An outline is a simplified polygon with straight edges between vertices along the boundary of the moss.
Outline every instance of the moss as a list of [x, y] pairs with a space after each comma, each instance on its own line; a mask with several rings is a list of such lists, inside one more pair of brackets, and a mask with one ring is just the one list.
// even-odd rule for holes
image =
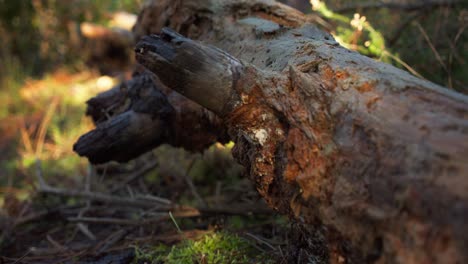
[[203, 263], [209, 264], [228, 263], [274, 263], [274, 260], [255, 249], [249, 241], [236, 235], [225, 232], [218, 232], [206, 235], [196, 241], [190, 240], [186, 240], [176, 245], [169, 247], [162, 245], [158, 245], [148, 252], [137, 248], [137, 256], [134, 263], [140, 263], [143, 261], [154, 264], [158, 263], [173, 264], [180, 264]]

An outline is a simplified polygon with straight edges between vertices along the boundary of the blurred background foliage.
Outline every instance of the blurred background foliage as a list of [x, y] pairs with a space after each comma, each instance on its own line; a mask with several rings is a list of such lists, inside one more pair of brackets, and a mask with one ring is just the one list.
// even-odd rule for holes
[[101, 24], [108, 23], [113, 12], [124, 10], [133, 13], [137, 13], [142, 0], [102, 0], [98, 1], [92, 0], [71, 0], [67, 1], [53, 0], [42, 0], [20, 1], [0, 0], [0, 31], [2, 35], [2, 45], [0, 49], [0, 57], [6, 64], [4, 69], [9, 71], [1, 71], [0, 78], [18, 71], [20, 67], [22, 72], [28, 76], [39, 76], [46, 72], [65, 65], [70, 66], [78, 62], [81, 56], [79, 42], [79, 24], [86, 21]]
[[[72, 152], [72, 145], [80, 135], [91, 129], [92, 123], [85, 116], [85, 101], [98, 93], [110, 88], [118, 81], [116, 76], [102, 76], [97, 67], [92, 67], [88, 64], [89, 54], [80, 27], [85, 21], [106, 27], [113, 27], [112, 18], [115, 13], [121, 11], [137, 14], [144, 0], [0, 0], [0, 221], [2, 214], [2, 207], [7, 208], [18, 201], [27, 200], [33, 191], [36, 159], [41, 161], [44, 175], [51, 185], [66, 186], [80, 186], [89, 169], [87, 162]], [[390, 1], [350, 0], [282, 0], [306, 13], [316, 17], [320, 27], [332, 33], [343, 46], [379, 60], [395, 65], [416, 75], [462, 93], [468, 93], [468, 38], [466, 31], [468, 24], [468, 7], [463, 1], [449, 0], [396, 0]], [[154, 151], [162, 166], [147, 176], [156, 182], [166, 175], [188, 173], [198, 185], [208, 181], [224, 182], [228, 186], [234, 185], [231, 180], [242, 186], [241, 168], [234, 165], [229, 153], [230, 146], [214, 146], [201, 155], [191, 156], [180, 150], [168, 150], [167, 146]], [[442, 1], [454, 4], [436, 5]], [[169, 197], [183, 200], [185, 197]], [[211, 194], [211, 189], [202, 189]], [[185, 198], [188, 203], [194, 198]]]
[[21, 1], [0, 0], [0, 34], [2, 42], [0, 46], [0, 106], [0, 175], [0, 207], [6, 194], [24, 197], [31, 189], [31, 171], [36, 159], [40, 159], [48, 175], [73, 178], [86, 171], [87, 162], [72, 152], [72, 145], [81, 134], [89, 130], [92, 126], [91, 122], [85, 118], [85, 101], [99, 92], [111, 87], [115, 80], [106, 76], [101, 76], [94, 70], [86, 67], [86, 56], [85, 43], [79, 27], [84, 21], [112, 27], [112, 14], [121, 10], [137, 14], [142, 1], [136, 0], [72, 0], [68, 1], [54, 0], [41, 0]]
[[324, 20], [321, 26], [332, 33], [343, 46], [379, 60], [389, 63], [406, 70], [417, 76], [463, 93], [468, 93], [468, 35], [466, 31], [468, 24], [468, 2], [461, 0], [389, 0], [385, 1], [377, 0], [284, 0], [284, 1], [306, 12], [313, 12], [321, 16]]

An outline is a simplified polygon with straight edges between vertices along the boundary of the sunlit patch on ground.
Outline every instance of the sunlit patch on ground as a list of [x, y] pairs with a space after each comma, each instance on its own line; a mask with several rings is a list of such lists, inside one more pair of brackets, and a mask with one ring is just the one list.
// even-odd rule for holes
[[90, 130], [93, 126], [92, 122], [84, 115], [87, 100], [99, 93], [109, 89], [116, 84], [116, 79], [106, 76], [100, 76], [88, 71], [72, 74], [63, 70], [59, 70], [40, 79], [26, 81], [23, 87], [18, 90], [18, 105], [14, 113], [4, 118], [1, 125], [2, 135], [0, 142], [4, 153], [10, 153], [1, 158], [3, 164], [10, 168], [0, 180], [3, 187], [5, 183], [8, 188], [0, 191], [0, 195], [10, 188], [17, 187], [21, 188], [34, 170], [33, 166], [36, 160], [40, 160], [48, 174], [64, 177], [85, 171], [87, 164], [85, 160], [80, 158], [72, 151], [72, 147], [80, 135]]

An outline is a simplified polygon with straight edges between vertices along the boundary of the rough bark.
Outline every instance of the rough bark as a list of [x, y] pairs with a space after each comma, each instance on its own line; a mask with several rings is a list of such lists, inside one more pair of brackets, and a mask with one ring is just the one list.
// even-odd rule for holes
[[88, 101], [87, 115], [91, 117], [97, 125], [95, 129], [81, 137], [74, 146], [74, 150], [82, 156], [86, 156], [92, 163], [103, 163], [112, 160], [122, 162], [128, 161], [162, 144], [169, 144], [176, 147], [183, 146], [186, 150], [201, 151], [215, 142], [227, 142], [228, 138], [226, 129], [222, 121], [209, 111], [173, 91], [169, 90], [160, 83], [157, 77], [147, 72], [140, 70], [132, 80], [127, 81], [100, 95]]
[[[137, 37], [157, 33], [157, 35], [142, 38], [136, 47], [137, 61], [159, 76], [164, 85], [179, 92], [212, 111], [222, 119], [236, 145], [232, 154], [247, 168], [247, 172], [268, 204], [280, 212], [288, 214], [320, 233], [327, 248], [326, 258], [333, 263], [347, 262], [352, 263], [374, 262], [385, 263], [466, 263], [468, 243], [468, 125], [468, 101], [466, 97], [410, 75], [403, 71], [342, 48], [328, 35], [307, 22], [314, 20], [290, 8], [268, 0], [240, 1], [229, 0], [183, 1], [160, 0], [151, 2], [143, 9], [134, 31]], [[186, 37], [169, 30], [162, 30], [163, 26], [170, 26]], [[185, 37], [203, 41], [196, 42]]]

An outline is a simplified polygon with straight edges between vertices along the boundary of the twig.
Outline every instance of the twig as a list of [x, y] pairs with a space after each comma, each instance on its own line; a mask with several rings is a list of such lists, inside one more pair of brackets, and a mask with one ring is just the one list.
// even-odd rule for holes
[[78, 223], [77, 226], [77, 227], [84, 235], [90, 239], [90, 240], [95, 241], [97, 240], [96, 236], [89, 230], [88, 226], [82, 223]]
[[36, 140], [36, 157], [40, 157], [38, 156], [41, 155], [42, 151], [45, 141], [46, 132], [54, 113], [56, 108], [59, 103], [59, 97], [55, 96], [56, 97], [53, 97], [52, 101], [48, 108], [46, 113], [40, 125], [38, 134]]
[[[164, 216], [156, 218], [142, 219], [130, 219], [108, 218], [84, 217], [78, 218], [80, 217], [73, 217], [67, 218], [68, 221], [73, 222], [86, 223], [105, 224], [126, 225], [137, 226], [153, 224], [163, 222], [171, 219], [171, 213], [169, 213]], [[200, 213], [196, 211], [191, 211], [189, 212], [179, 213], [175, 213], [173, 217], [182, 218], [191, 218], [200, 216]]]
[[[39, 189], [40, 192], [70, 197], [77, 197], [89, 199], [96, 201], [125, 206], [145, 208], [150, 208], [161, 211], [170, 211], [177, 207], [182, 208], [182, 207], [174, 204], [166, 204], [155, 207], [155, 202], [161, 203], [165, 203], [168, 201], [162, 198], [155, 200], [153, 196], [152, 202], [139, 200], [122, 198], [103, 194], [100, 193], [76, 191], [51, 187], [46, 185]], [[218, 208], [206, 208], [208, 207], [193, 208], [191, 209], [197, 210], [203, 214], [216, 214], [239, 215], [266, 214], [271, 214], [275, 213], [271, 209], [254, 207], [242, 206], [235, 207], [231, 206], [222, 206]], [[190, 207], [183, 207], [186, 208], [192, 208]]]
[[23, 116], [20, 120], [21, 120], [20, 129], [21, 138], [23, 142], [23, 143], [26, 153], [33, 153], [33, 144], [31, 143], [31, 139], [30, 135], [27, 130], [26, 126], [25, 119]]
[[170, 211], [161, 216], [156, 218], [142, 219], [130, 219], [108, 218], [84, 217], [71, 217], [66, 219], [71, 222], [90, 223], [108, 224], [125, 225], [143, 225], [152, 224], [165, 221], [171, 219], [171, 215], [175, 218], [187, 218], [198, 217], [204, 215], [220, 214], [231, 215], [249, 215], [253, 212], [260, 214], [270, 214], [275, 213], [271, 210], [264, 210], [256, 208], [241, 207], [237, 208], [228, 208], [226, 206], [218, 208], [203, 208], [181, 207], [182, 208], [171, 213]]
[[456, 52], [456, 46], [459, 39], [462, 34], [467, 27], [467, 25], [463, 25], [459, 30], [456, 35], [453, 42], [449, 42], [451, 46], [449, 57], [448, 68], [449, 86], [449, 87], [453, 88], [452, 77], [452, 71], [453, 59]]
[[[210, 208], [204, 207], [198, 208], [178, 206], [165, 199], [152, 196], [146, 196], [146, 198], [151, 197], [151, 202], [133, 199], [124, 198], [98, 193], [87, 191], [77, 191], [52, 187], [48, 186], [42, 176], [40, 169], [40, 163], [38, 160], [38, 171], [37, 175], [39, 183], [39, 192], [69, 197], [78, 197], [96, 201], [125, 206], [145, 208], [151, 208], [155, 210], [166, 211], [171, 211], [177, 208], [182, 209], [184, 208], [193, 210], [190, 212], [186, 210], [177, 212], [177, 217], [190, 217], [199, 216], [200, 214], [216, 214], [239, 215], [252, 215], [253, 213], [260, 214], [270, 214], [274, 213], [272, 210], [263, 208], [249, 207], [241, 207], [223, 206], [219, 208]], [[67, 218], [71, 221], [82, 222], [87, 222], [94, 218], [77, 217], [79, 218]], [[118, 222], [124, 224], [129, 223], [127, 221], [138, 222], [134, 220], [115, 221], [114, 223]], [[155, 206], [155, 202], [164, 205]], [[103, 221], [102, 219], [97, 221]]]
[[54, 214], [64, 210], [76, 208], [79, 206], [75, 205], [71, 205], [73, 206], [66, 205], [68, 206], [64, 206], [56, 208], [46, 210], [28, 215], [18, 219], [14, 221], [14, 227], [16, 227], [27, 223], [30, 222], [36, 221], [49, 216], [52, 214]]
[[218, 214], [233, 215], [238, 215], [249, 216], [255, 214], [262, 214], [269, 215], [274, 214], [276, 213], [272, 210], [268, 208], [262, 208], [246, 206], [222, 206], [218, 207], [202, 208], [197, 208], [202, 214], [203, 215]]
[[193, 196], [198, 200], [199, 204], [205, 207], [207, 207], [207, 204], [200, 195], [197, 190], [189, 174], [195, 163], [197, 159], [195, 158], [193, 158], [188, 166], [185, 174], [184, 175], [184, 179], [186, 183], [189, 187]]
[[101, 224], [105, 224], [126, 225], [145, 225], [147, 224], [160, 222], [162, 218], [149, 219], [143, 220], [128, 219], [108, 218], [85, 217], [84, 217], [71, 217], [66, 219], [70, 222], [88, 223]]
[[173, 212], [169, 212], [169, 216], [172, 221], [176, 227], [179, 233], [183, 233], [183, 232], [180, 228], [172, 213]]
[[448, 73], [448, 69], [444, 62], [443, 61], [440, 55], [432, 43], [427, 34], [425, 30], [424, 30], [419, 22], [416, 22], [416, 25], [424, 37], [426, 41], [430, 47], [435, 56], [437, 60], [441, 65], [446, 72]]
[[14, 262], [12, 263], [15, 264], [20, 263], [20, 261], [24, 259], [26, 257], [31, 253], [31, 252], [30, 248], [26, 253]]
[[383, 51], [384, 55], [388, 56], [394, 60], [399, 63], [404, 67], [411, 73], [416, 76], [422, 79], [426, 79], [424, 77], [415, 70], [409, 65], [402, 60], [396, 56], [385, 50]]
[[128, 194], [131, 199], [135, 199], [135, 194], [132, 188], [128, 185], [126, 185], [126, 189]]
[[158, 203], [170, 205], [172, 204], [172, 201], [171, 201], [167, 199], [155, 196], [148, 194], [144, 194], [146, 195], [136, 195], [136, 199], [146, 200], [150, 201], [154, 201]]
[[38, 159], [36, 159], [36, 175], [38, 179], [39, 187], [39, 188], [43, 188], [48, 186], [47, 185], [44, 179], [42, 174], [42, 170], [41, 161]]
[[357, 9], [378, 9], [382, 8], [393, 9], [397, 9], [407, 11], [412, 11], [420, 9], [424, 9], [438, 7], [446, 6], [448, 7], [463, 3], [463, 0], [434, 0], [430, 1], [422, 1], [415, 3], [403, 3], [386, 1], [368, 2], [353, 4], [346, 5], [342, 7], [334, 9], [334, 12], [340, 13], [343, 12], [353, 11]]
[[[85, 191], [87, 192], [91, 192], [91, 186], [92, 180], [94, 173], [94, 171], [91, 164], [89, 164], [88, 167], [88, 172], [85, 179]], [[82, 223], [78, 223], [77, 226], [78, 230], [80, 231], [87, 237], [91, 240], [94, 241], [97, 239], [95, 235], [89, 230], [88, 226]], [[91, 201], [89, 198], [86, 202], [86, 206], [79, 212], [78, 217], [82, 217], [88, 210], [91, 206]]]
[[46, 237], [47, 241], [51, 244], [52, 244], [53, 247], [59, 250], [63, 250], [62, 251], [66, 250], [66, 247], [62, 245], [58, 242], [52, 238], [50, 234], [49, 233]]
[[[154, 202], [150, 202], [118, 197], [89, 191], [79, 191], [57, 188], [49, 186], [47, 184], [42, 176], [42, 172], [40, 168], [40, 162], [41, 161], [37, 160], [37, 173], [36, 175], [38, 179], [39, 185], [38, 191], [42, 193], [54, 194], [56, 195], [70, 197], [77, 197], [91, 200], [101, 202], [112, 204], [135, 207], [148, 208], [155, 208]], [[171, 210], [174, 206], [169, 206], [165, 206], [157, 207], [158, 209], [166, 211]]]
[[97, 254], [100, 254], [104, 252], [115, 244], [119, 241], [125, 237], [130, 233], [130, 229], [123, 229], [119, 230], [110, 235], [104, 242], [99, 245], [98, 246]]
[[132, 174], [123, 181], [117, 185], [112, 188], [110, 192], [113, 193], [121, 189], [127, 185], [128, 184], [143, 176], [155, 168], [155, 167], [159, 164], [155, 161], [149, 164], [148, 164], [139, 170]]
[[265, 245], [274, 251], [278, 250], [277, 249], [269, 243], [266, 240], [259, 237], [248, 232], [245, 232], [246, 235], [254, 239], [264, 245]]
[[[123, 198], [115, 196], [108, 195], [100, 193], [81, 191], [77, 191], [65, 189], [51, 187], [46, 185], [40, 188], [38, 192], [70, 197], [75, 197], [89, 199], [95, 201], [124, 206], [136, 207], [145, 208], [155, 208], [155, 203], [153, 202], [143, 201], [132, 199]], [[156, 206], [156, 209], [160, 210], [167, 211], [173, 208], [173, 206], [168, 206]]]
[[[54, 257], [58, 257], [60, 255], [58, 254], [65, 255], [70, 255], [70, 253], [69, 252], [65, 252], [61, 249], [53, 248], [48, 248], [30, 247], [30, 249], [29, 250], [31, 254], [35, 256], [39, 256], [54, 255]], [[89, 249], [91, 245], [87, 244], [83, 244], [79, 245], [71, 246], [67, 247], [68, 251], [80, 251]], [[27, 259], [37, 259], [37, 257], [31, 257]], [[62, 263], [64, 262], [60, 262], [58, 263]], [[36, 262], [33, 263], [37, 263], [37, 260]]]
[[285, 256], [281, 247], [282, 246], [278, 246], [278, 250], [279, 250], [282, 261], [281, 263], [287, 263], [287, 260]]

